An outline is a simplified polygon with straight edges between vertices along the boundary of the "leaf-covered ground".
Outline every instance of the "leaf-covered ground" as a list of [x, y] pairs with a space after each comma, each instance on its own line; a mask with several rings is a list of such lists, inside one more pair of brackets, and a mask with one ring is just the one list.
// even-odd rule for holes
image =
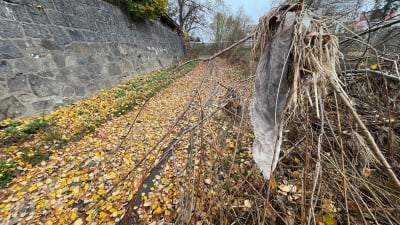
[[224, 219], [220, 214], [226, 203], [245, 211], [253, 205], [253, 200], [235, 197], [242, 188], [246, 184], [235, 184], [235, 176], [245, 178], [254, 171], [250, 152], [251, 132], [246, 131], [249, 121], [239, 116], [247, 114], [245, 106], [249, 96], [239, 96], [239, 91], [227, 92], [227, 87], [233, 87], [237, 90], [248, 88], [249, 80], [223, 59], [211, 62], [201, 62], [190, 72], [186, 72], [196, 64], [189, 64], [176, 68], [170, 68], [145, 76], [141, 76], [95, 96], [36, 119], [2, 121], [0, 135], [2, 143], [1, 162], [10, 167], [2, 166], [2, 174], [15, 176], [10, 183], [0, 190], [0, 224], [128, 224], [133, 222], [144, 224], [155, 224], [161, 221], [190, 224], [203, 223], [219, 223]]

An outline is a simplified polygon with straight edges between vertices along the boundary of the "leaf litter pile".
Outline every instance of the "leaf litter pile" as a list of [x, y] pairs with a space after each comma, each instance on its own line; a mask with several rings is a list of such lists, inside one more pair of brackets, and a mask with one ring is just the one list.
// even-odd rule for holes
[[274, 37], [274, 29], [288, 12], [296, 14], [288, 72], [290, 91], [279, 129], [283, 138], [278, 164], [269, 181], [265, 180], [252, 159], [253, 130], [250, 124], [248, 108], [253, 92], [254, 76], [249, 75], [248, 65], [220, 58], [211, 61], [191, 62], [135, 78], [117, 87], [44, 116], [29, 119], [5, 120], [0, 123], [1, 159], [0, 224], [7, 224], [253, 224], [400, 224], [400, 192], [398, 182], [400, 174], [400, 134], [399, 79], [389, 79], [377, 72], [357, 76], [357, 80], [349, 79], [353, 75], [344, 69], [339, 70], [338, 54], [339, 48], [337, 39], [329, 30], [322, 19], [303, 9], [302, 2], [292, 5], [287, 2], [261, 20], [254, 37], [257, 42], [254, 55], [260, 55], [269, 41]]
[[[101, 93], [93, 97], [62, 108], [48, 115], [30, 119], [5, 120], [1, 122], [2, 164], [2, 176], [8, 178], [0, 191], [0, 224], [130, 224], [134, 223], [151, 224], [159, 221], [183, 223], [195, 223], [199, 221], [214, 223], [227, 202], [234, 207], [249, 209], [252, 204], [252, 199], [234, 198], [235, 194], [242, 195], [238, 181], [234, 176], [246, 177], [256, 170], [251, 160], [251, 130], [244, 131], [249, 124], [241, 115], [245, 115], [247, 110], [244, 106], [250, 97], [251, 79], [225, 60], [219, 59], [209, 62], [192, 62], [176, 67], [166, 69], [173, 79], [161, 71], [126, 82], [115, 88]], [[36, 125], [31, 132], [25, 132], [31, 124]], [[224, 200], [228, 195], [230, 202]], [[247, 92], [245, 97], [239, 95]]]

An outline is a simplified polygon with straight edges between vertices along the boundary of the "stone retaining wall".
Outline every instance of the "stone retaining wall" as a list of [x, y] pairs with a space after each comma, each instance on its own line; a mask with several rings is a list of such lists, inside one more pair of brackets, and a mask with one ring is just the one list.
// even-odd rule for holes
[[0, 120], [7, 118], [25, 117], [47, 113], [61, 105], [69, 104], [77, 100], [91, 96], [101, 90], [111, 88], [125, 79], [169, 65], [175, 60], [184, 56], [182, 38], [169, 27], [158, 21], [148, 20], [134, 21], [117, 7], [100, 0], [0, 0]]

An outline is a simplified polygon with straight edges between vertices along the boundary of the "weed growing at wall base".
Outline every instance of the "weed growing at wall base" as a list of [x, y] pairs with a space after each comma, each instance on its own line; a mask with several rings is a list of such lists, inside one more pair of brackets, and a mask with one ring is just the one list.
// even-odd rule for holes
[[11, 160], [9, 161], [0, 161], [0, 186], [4, 186], [8, 184], [13, 178], [15, 174], [16, 170], [16, 163], [15, 165], [14, 161]]

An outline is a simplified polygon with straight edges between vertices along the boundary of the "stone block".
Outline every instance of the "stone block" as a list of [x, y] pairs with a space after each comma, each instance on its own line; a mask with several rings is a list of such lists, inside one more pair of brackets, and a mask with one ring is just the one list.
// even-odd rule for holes
[[13, 96], [9, 96], [11, 97], [4, 98], [0, 100], [0, 120], [2, 120], [8, 118], [13, 118], [21, 116], [26, 112], [26, 109], [24, 105], [20, 102]]
[[107, 79], [105, 79], [107, 78], [103, 79], [99, 81], [101, 89], [106, 90], [112, 88], [112, 86], [111, 82]]
[[55, 7], [58, 11], [68, 14], [73, 14], [73, 11], [71, 7], [70, 6], [72, 3], [68, 0], [53, 0]]
[[97, 30], [95, 22], [91, 22], [91, 20], [86, 19], [82, 19], [79, 17], [73, 16], [69, 16], [69, 21], [70, 21], [73, 28], [81, 29], [92, 30]]
[[90, 77], [95, 78], [103, 74], [103, 66], [100, 64], [92, 63], [94, 64], [89, 64], [87, 67], [88, 71], [93, 75]]
[[52, 10], [48, 10], [47, 12], [50, 19], [52, 23], [52, 24], [61, 26], [66, 27], [70, 27], [71, 25], [69, 20], [69, 16], [66, 14], [62, 13], [58, 11]]
[[89, 58], [88, 56], [84, 56], [78, 55], [77, 58], [77, 64], [79, 65], [83, 65], [88, 64]]
[[111, 53], [115, 56], [122, 56], [121, 52], [120, 51], [119, 45], [115, 43], [113, 43], [109, 45], [111, 50]]
[[33, 39], [23, 39], [19, 40], [14, 40], [14, 42], [20, 50], [26, 54], [26, 56], [27, 56], [31, 58], [38, 59], [45, 57], [49, 51], [41, 46], [41, 40]]
[[24, 104], [27, 103], [29, 104], [30, 103], [38, 99], [37, 98], [37, 97], [31, 93], [29, 92], [15, 92], [17, 93], [13, 93], [13, 97], [14, 95], [20, 102]]
[[79, 71], [77, 67], [65, 67], [59, 70], [60, 73], [56, 76], [56, 80], [59, 82], [61, 82], [77, 84], [81, 83], [77, 75]]
[[93, 51], [90, 45], [86, 43], [73, 43], [67, 47], [66, 48], [65, 50], [69, 52], [77, 53], [80, 54], [87, 55], [93, 52]]
[[68, 29], [65, 31], [67, 31], [69, 35], [72, 39], [74, 41], [80, 42], [84, 42], [86, 38], [82, 32], [81, 30], [72, 29]]
[[0, 41], [0, 59], [8, 59], [19, 58], [23, 57], [23, 54], [21, 52], [13, 42], [8, 40], [4, 40]]
[[42, 47], [48, 50], [50, 50], [55, 51], [53, 50], [61, 51], [63, 50], [56, 42], [49, 40], [42, 39], [40, 45]]
[[121, 70], [119, 66], [120, 65], [118, 65], [114, 63], [110, 63], [108, 66], [108, 72], [109, 74], [107, 75], [112, 76], [116, 76], [121, 74]]
[[0, 96], [4, 96], [8, 94], [7, 85], [5, 83], [1, 82], [0, 83]]
[[12, 72], [12, 67], [9, 62], [5, 60], [1, 60], [0, 63], [0, 77], [3, 76], [8, 75], [6, 74], [11, 74]]
[[132, 63], [128, 61], [125, 61], [123, 64], [123, 70], [126, 72], [133, 72], [134, 70]]
[[90, 74], [88, 73], [80, 73], [82, 74], [77, 76], [80, 82], [86, 84], [90, 82], [95, 82], [90, 78]]
[[1, 22], [0, 20], [0, 36], [4, 38], [18, 38], [23, 37], [23, 35], [21, 31], [21, 26], [16, 22], [6, 21], [2, 20]]
[[98, 34], [94, 32], [90, 31], [82, 31], [83, 36], [85, 37], [85, 41], [88, 42], [94, 42], [98, 41], [98, 37], [97, 39]]
[[26, 8], [27, 11], [31, 18], [34, 23], [41, 24], [49, 24], [50, 22], [50, 21], [45, 10], [43, 8], [39, 8], [34, 6], [27, 5]]
[[42, 71], [36, 74], [39, 76], [45, 78], [54, 78], [55, 76], [53, 72], [49, 71]]
[[59, 89], [59, 85], [55, 80], [39, 77], [41, 76], [32, 75], [28, 78], [31, 89], [35, 95], [39, 97], [43, 97], [55, 95], [59, 95], [60, 93]]
[[96, 28], [97, 26], [97, 31], [102, 32], [102, 33], [107, 32], [107, 28], [106, 23], [98, 21], [96, 21], [96, 26], [97, 24]]
[[75, 55], [69, 55], [65, 57], [65, 66], [69, 67], [73, 66], [77, 66], [78, 62], [77, 64], [77, 56]]
[[16, 61], [14, 66], [16, 71], [24, 73], [29, 73], [36, 72], [40, 69], [39, 68], [38, 64], [35, 59], [31, 58], [23, 58]]
[[74, 4], [71, 4], [72, 12], [73, 10], [73, 15], [84, 18], [87, 18], [87, 11], [88, 7], [85, 5], [81, 4], [77, 2], [74, 2]]
[[24, 6], [25, 5], [9, 4], [5, 4], [0, 6], [0, 17], [6, 18], [6, 19], [15, 21], [20, 22], [31, 23], [32, 21], [27, 12]]
[[58, 70], [57, 64], [54, 62], [51, 54], [43, 54], [42, 56], [34, 60], [38, 63], [38, 70], [41, 71], [53, 71]]
[[97, 2], [100, 0], [86, 0], [86, 4], [93, 7], [99, 7], [99, 3]]
[[73, 40], [67, 31], [61, 27], [55, 26], [51, 26], [50, 29], [54, 39], [57, 43], [57, 44], [61, 45], [65, 45], [71, 43]]
[[10, 92], [23, 91], [28, 90], [27, 81], [27, 76], [21, 73], [19, 73], [14, 75], [9, 75], [7, 78], [7, 84], [9, 91]]
[[86, 90], [85, 87], [81, 86], [74, 86], [75, 94], [77, 96], [85, 96], [86, 91], [84, 90]]
[[62, 68], [66, 66], [65, 61], [66, 63], [66, 57], [64, 53], [60, 54], [62, 53], [55, 53], [53, 52], [52, 54], [53, 60], [56, 64], [58, 67]]
[[62, 93], [64, 97], [70, 97], [74, 95], [75, 93], [75, 89], [73, 87], [69, 86], [64, 86], [66, 87], [63, 87]]
[[25, 32], [26, 36], [34, 38], [39, 38], [46, 39], [50, 38], [50, 33], [46, 27], [47, 26], [42, 25], [30, 24], [23, 24], [23, 28]]
[[52, 100], [44, 100], [40, 101], [34, 102], [33, 101], [32, 106], [35, 110], [39, 111], [51, 108], [54, 104], [54, 101]]
[[98, 84], [94, 82], [90, 82], [86, 87], [86, 89], [87, 89], [89, 93], [96, 93], [101, 89], [98, 85]]
[[95, 41], [95, 42], [102, 43], [106, 43], [106, 40], [104, 36], [103, 37], [103, 33], [99, 32], [96, 32]]

